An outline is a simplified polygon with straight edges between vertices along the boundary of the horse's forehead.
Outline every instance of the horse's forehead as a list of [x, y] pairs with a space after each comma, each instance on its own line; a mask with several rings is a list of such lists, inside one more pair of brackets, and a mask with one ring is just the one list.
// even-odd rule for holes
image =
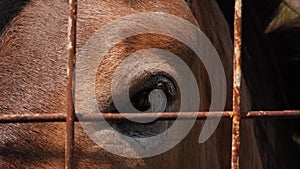
[[113, 0], [109, 1], [105, 0], [100, 1], [92, 0], [83, 0], [78, 2], [78, 15], [85, 14], [89, 14], [89, 16], [95, 16], [101, 13], [103, 18], [117, 18], [121, 16], [141, 12], [150, 12], [148, 11], [157, 12], [165, 12], [169, 13], [189, 19], [191, 19], [193, 15], [190, 12], [190, 10], [186, 2], [182, 0], [171, 0], [173, 1], [165, 0]]
[[112, 21], [125, 16], [133, 14], [137, 14], [141, 12], [162, 12], [172, 14], [188, 20], [194, 24], [197, 24], [193, 15], [185, 1], [181, 0], [128, 0], [118, 0], [106, 1], [108, 0], [101, 1], [87, 0], [78, 1], [78, 34], [81, 36], [78, 36], [78, 47], [81, 47], [81, 41], [84, 42], [96, 31], [102, 28], [106, 24]]

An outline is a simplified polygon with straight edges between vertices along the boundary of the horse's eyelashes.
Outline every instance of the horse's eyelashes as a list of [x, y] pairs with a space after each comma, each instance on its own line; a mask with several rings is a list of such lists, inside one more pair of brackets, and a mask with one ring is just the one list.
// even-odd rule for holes
[[[150, 94], [155, 90], [161, 90], [164, 95], [165, 96], [158, 95], [154, 95], [155, 102], [161, 102], [165, 101], [166, 103], [164, 110], [160, 109], [159, 111], [172, 111], [173, 105], [177, 95], [176, 83], [174, 83], [172, 79], [165, 75], [152, 75], [146, 79], [145, 78], [141, 84], [140, 82], [138, 86], [136, 86], [136, 85], [129, 90], [131, 90], [129, 94], [130, 99], [130, 103], [126, 100], [122, 101], [121, 105], [123, 106], [124, 110], [118, 110], [115, 105], [114, 101], [112, 101], [111, 105], [103, 112], [119, 113], [120, 111], [124, 113], [128, 113], [126, 107], [128, 107], [128, 104], [132, 104], [133, 107], [137, 110], [141, 112], [145, 112], [151, 108], [151, 104], [149, 98]], [[125, 110], [126, 112], [123, 111]]]

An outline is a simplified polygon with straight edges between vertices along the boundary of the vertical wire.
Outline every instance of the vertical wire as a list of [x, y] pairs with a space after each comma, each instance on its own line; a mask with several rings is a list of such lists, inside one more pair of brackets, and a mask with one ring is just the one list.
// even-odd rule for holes
[[240, 128], [241, 110], [240, 106], [241, 82], [241, 61], [242, 39], [242, 0], [235, 0], [234, 22], [234, 49], [233, 70], [233, 110], [232, 131], [232, 145], [231, 164], [231, 168], [234, 169], [239, 169], [240, 146]]
[[66, 138], [65, 151], [65, 168], [67, 169], [71, 169], [72, 167], [73, 160], [74, 138], [74, 107], [72, 93], [73, 87], [73, 78], [75, 61], [76, 47], [76, 30], [77, 8], [77, 0], [69, 0], [68, 11], [68, 44], [67, 51], [68, 63], [67, 72], [68, 76], [67, 83], [67, 111], [66, 128], [67, 134]]

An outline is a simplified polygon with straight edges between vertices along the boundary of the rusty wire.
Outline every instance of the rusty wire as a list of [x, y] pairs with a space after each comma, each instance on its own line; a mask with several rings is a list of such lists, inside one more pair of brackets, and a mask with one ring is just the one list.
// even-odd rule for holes
[[235, 0], [234, 17], [234, 47], [233, 68], [233, 109], [232, 130], [232, 140], [231, 161], [231, 168], [234, 169], [239, 169], [240, 146], [240, 132], [241, 110], [240, 106], [241, 84], [241, 61], [242, 39], [242, 0]]
[[[125, 113], [121, 114], [115, 113], [103, 113], [101, 118], [98, 113], [81, 114], [77, 114], [74, 118], [75, 122], [81, 121], [82, 122], [99, 121], [104, 120], [110, 121], [119, 120], [124, 120], [124, 116], [130, 117], [130, 119], [152, 119], [156, 117], [159, 120], [174, 120], [178, 117], [179, 113], [181, 113], [181, 120], [187, 120], [192, 119], [196, 116], [198, 120], [205, 120], [208, 116], [212, 117], [220, 117], [220, 114], [224, 118], [228, 118], [233, 119], [233, 111], [227, 111], [221, 112], [220, 112], [165, 112], [159, 116], [157, 113]], [[0, 123], [23, 123], [46, 122], [66, 122], [67, 116], [62, 113], [54, 113], [50, 114], [25, 114], [3, 115], [0, 116]], [[300, 118], [300, 110], [286, 110], [282, 111], [252, 111], [241, 114], [241, 119], [246, 119], [269, 118]]]
[[68, 19], [68, 49], [67, 53], [68, 63], [67, 71], [68, 75], [67, 84], [67, 108], [66, 125], [66, 129], [67, 133], [65, 147], [65, 167], [66, 169], [70, 169], [72, 168], [73, 160], [74, 138], [74, 114], [73, 93], [73, 79], [75, 62], [76, 48], [76, 31], [77, 9], [77, 0], [69, 0], [68, 11], [69, 14]]

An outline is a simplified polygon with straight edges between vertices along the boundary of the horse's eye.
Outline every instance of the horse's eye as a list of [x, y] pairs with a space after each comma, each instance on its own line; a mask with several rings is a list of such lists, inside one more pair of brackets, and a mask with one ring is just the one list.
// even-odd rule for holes
[[[163, 75], [156, 75], [152, 76], [142, 83], [144, 84], [139, 86], [131, 89], [132, 91], [130, 97], [131, 104], [138, 110], [142, 112], [148, 111], [149, 113], [151, 107], [151, 103], [154, 103], [149, 100], [150, 93], [155, 90], [159, 90], [163, 92], [156, 92], [159, 94], [155, 94], [151, 99], [155, 100], [154, 102], [158, 103], [162, 101], [162, 97], [166, 103], [163, 111], [172, 111], [174, 106], [173, 106], [175, 99], [176, 92], [176, 88], [174, 84], [171, 79]], [[136, 123], [126, 119], [120, 121], [114, 122], [110, 122], [111, 126], [116, 130], [125, 135], [133, 137], [149, 137], [154, 136], [163, 132], [167, 129], [170, 123], [166, 121], [162, 121], [156, 120], [152, 122], [148, 123]], [[115, 108], [113, 112], [117, 113], [118, 112]], [[164, 96], [161, 95], [164, 94]], [[158, 104], [153, 104], [156, 105]]]
[[165, 97], [159, 95], [153, 96], [155, 97], [155, 101], [159, 103], [160, 99], [166, 98], [167, 103], [165, 109], [165, 111], [171, 111], [170, 106], [174, 100], [176, 92], [176, 89], [174, 84], [171, 79], [165, 76], [161, 75], [157, 75], [151, 77], [147, 80], [145, 82], [138, 92], [135, 92], [131, 98], [131, 102], [134, 107], [138, 110], [140, 111], [144, 111], [148, 110], [151, 106], [149, 99], [149, 96], [151, 92], [157, 89], [160, 90], [164, 93]]

